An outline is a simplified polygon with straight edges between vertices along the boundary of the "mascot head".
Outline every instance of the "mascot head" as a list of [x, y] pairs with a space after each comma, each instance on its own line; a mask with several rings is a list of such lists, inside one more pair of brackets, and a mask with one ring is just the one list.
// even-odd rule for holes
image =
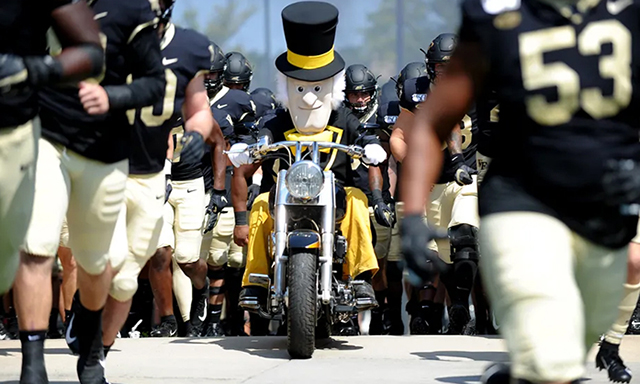
[[302, 134], [313, 134], [323, 131], [326, 127], [332, 111], [341, 105], [345, 86], [344, 71], [345, 64], [343, 59], [334, 49], [335, 32], [338, 21], [338, 11], [332, 4], [308, 1], [291, 4], [282, 11], [283, 26], [288, 50], [277, 58], [276, 66], [281, 74], [278, 78], [278, 95], [288, 110], [297, 131]]

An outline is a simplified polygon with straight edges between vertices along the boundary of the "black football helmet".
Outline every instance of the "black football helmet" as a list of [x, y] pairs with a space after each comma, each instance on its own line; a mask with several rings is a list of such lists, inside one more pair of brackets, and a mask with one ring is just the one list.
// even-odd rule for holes
[[444, 33], [437, 36], [431, 43], [426, 53], [426, 59], [427, 71], [430, 78], [433, 82], [437, 75], [436, 70], [436, 64], [441, 63], [448, 63], [457, 45], [457, 35], [450, 33]]
[[[365, 66], [361, 64], [355, 64], [347, 67], [345, 74], [346, 86], [344, 91], [345, 95], [345, 106], [353, 111], [359, 119], [369, 113], [372, 108], [374, 108], [377, 102], [377, 80], [373, 73]], [[352, 92], [368, 92], [372, 98], [369, 101], [363, 104], [353, 104], [349, 102], [347, 94]]]
[[234, 84], [241, 84], [244, 91], [248, 91], [253, 73], [251, 65], [244, 55], [238, 52], [230, 52], [226, 54], [226, 65], [223, 74], [223, 80], [225, 85]]
[[161, 0], [159, 1], [161, 13], [159, 23], [165, 25], [167, 25], [170, 21], [175, 3], [175, 0]]
[[213, 48], [213, 52], [211, 64], [209, 73], [205, 79], [205, 86], [207, 90], [209, 97], [213, 97], [219, 92], [222, 87], [222, 78], [226, 63], [226, 58], [222, 50], [218, 45], [211, 41], [210, 43]]
[[402, 99], [404, 82], [407, 80], [416, 78], [428, 75], [427, 74], [426, 64], [423, 62], [411, 62], [406, 65], [401, 71], [395, 80], [396, 84], [396, 92], [399, 99]]

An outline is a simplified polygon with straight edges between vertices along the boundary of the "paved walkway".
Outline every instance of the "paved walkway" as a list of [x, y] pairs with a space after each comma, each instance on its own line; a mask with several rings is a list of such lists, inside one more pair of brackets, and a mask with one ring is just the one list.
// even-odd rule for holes
[[[362, 337], [336, 338], [320, 344], [312, 359], [301, 361], [290, 361], [286, 349], [286, 339], [282, 337], [255, 338], [189, 339], [124, 339], [118, 340], [107, 361], [108, 378], [112, 384], [163, 383], [172, 384], [223, 383], [253, 383], [257, 384], [280, 383], [333, 383], [340, 384], [443, 383], [470, 384], [479, 382], [479, 375], [490, 362], [508, 360], [502, 341], [494, 337], [464, 337], [448, 336]], [[46, 341], [46, 360], [51, 384], [77, 383], [75, 372], [76, 358], [70, 354], [63, 340]], [[21, 360], [19, 341], [0, 341], [0, 383], [16, 383], [19, 376]], [[639, 376], [632, 381], [640, 383], [640, 336], [627, 337], [622, 347], [622, 356]], [[606, 373], [597, 371], [592, 361], [596, 350], [592, 350], [588, 370], [589, 384], [608, 383]]]

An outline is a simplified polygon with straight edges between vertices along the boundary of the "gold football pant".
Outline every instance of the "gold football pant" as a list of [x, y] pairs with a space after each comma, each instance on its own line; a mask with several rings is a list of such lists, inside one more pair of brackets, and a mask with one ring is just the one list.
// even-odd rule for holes
[[19, 263], [19, 248], [25, 237], [32, 214], [35, 191], [35, 185], [36, 159], [38, 151], [38, 139], [40, 135], [39, 119], [35, 118], [20, 126], [0, 128], [0, 295], [11, 288]]
[[547, 215], [531, 212], [509, 212], [489, 215], [481, 219], [479, 235], [482, 255], [481, 265], [483, 279], [513, 363], [511, 370], [512, 376], [534, 382], [567, 382], [583, 377], [586, 354], [594, 342], [609, 328], [616, 318], [626, 276], [627, 247], [615, 250], [599, 246], [574, 233], [562, 221]]
[[[345, 274], [355, 277], [364, 272], [371, 271], [374, 275], [378, 270], [378, 264], [372, 242], [369, 214], [367, 199], [363, 192], [356, 188], [346, 187], [346, 214], [340, 226], [342, 233], [346, 238], [348, 244]], [[249, 222], [250, 226], [249, 241], [246, 267], [243, 279], [243, 286], [255, 285], [248, 282], [250, 273], [263, 274], [270, 274], [271, 256], [268, 251], [269, 244], [268, 237], [273, 229], [273, 220], [270, 216], [269, 212], [268, 193], [263, 193], [257, 197], [251, 210]]]
[[[627, 281], [623, 287], [623, 296], [621, 302], [619, 303], [616, 321], [614, 323], [604, 336], [604, 339], [611, 344], [620, 344], [625, 333], [629, 325], [630, 319], [637, 305], [640, 294], [640, 281]], [[638, 252], [640, 252], [640, 220], [638, 226], [638, 233], [631, 242], [629, 249], [629, 261], [628, 268], [633, 268], [638, 263], [631, 259], [639, 257]]]

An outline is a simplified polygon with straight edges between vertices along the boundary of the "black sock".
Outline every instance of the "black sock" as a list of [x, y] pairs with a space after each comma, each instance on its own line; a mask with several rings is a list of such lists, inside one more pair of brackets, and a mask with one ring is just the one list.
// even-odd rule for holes
[[219, 323], [220, 321], [223, 304], [209, 304], [209, 316], [210, 322], [215, 323]]
[[65, 323], [68, 323], [70, 318], [71, 318], [72, 314], [72, 311], [70, 310], [65, 309]]
[[23, 356], [20, 383], [33, 383], [35, 384], [48, 383], [48, 379], [44, 362], [44, 341], [46, 337], [47, 330], [42, 330], [40, 331], [20, 331], [19, 336], [21, 341], [22, 353]]
[[170, 323], [177, 324], [177, 321], [174, 315], [172, 314], [173, 315], [164, 316], [160, 318], [161, 323], [170, 322]]
[[103, 358], [102, 331], [102, 314], [103, 310], [93, 311], [86, 308], [80, 303], [79, 308], [74, 325], [77, 324], [77, 335], [79, 343], [79, 350], [80, 360], [84, 359], [89, 363], [96, 363]]
[[74, 329], [77, 326], [76, 332], [79, 344], [79, 357], [77, 365], [77, 372], [81, 384], [98, 384], [104, 382], [104, 368], [100, 363], [104, 358], [104, 351], [102, 341], [102, 315], [103, 309], [96, 311], [92, 311], [83, 306], [79, 299], [78, 302], [78, 309], [74, 323]]

